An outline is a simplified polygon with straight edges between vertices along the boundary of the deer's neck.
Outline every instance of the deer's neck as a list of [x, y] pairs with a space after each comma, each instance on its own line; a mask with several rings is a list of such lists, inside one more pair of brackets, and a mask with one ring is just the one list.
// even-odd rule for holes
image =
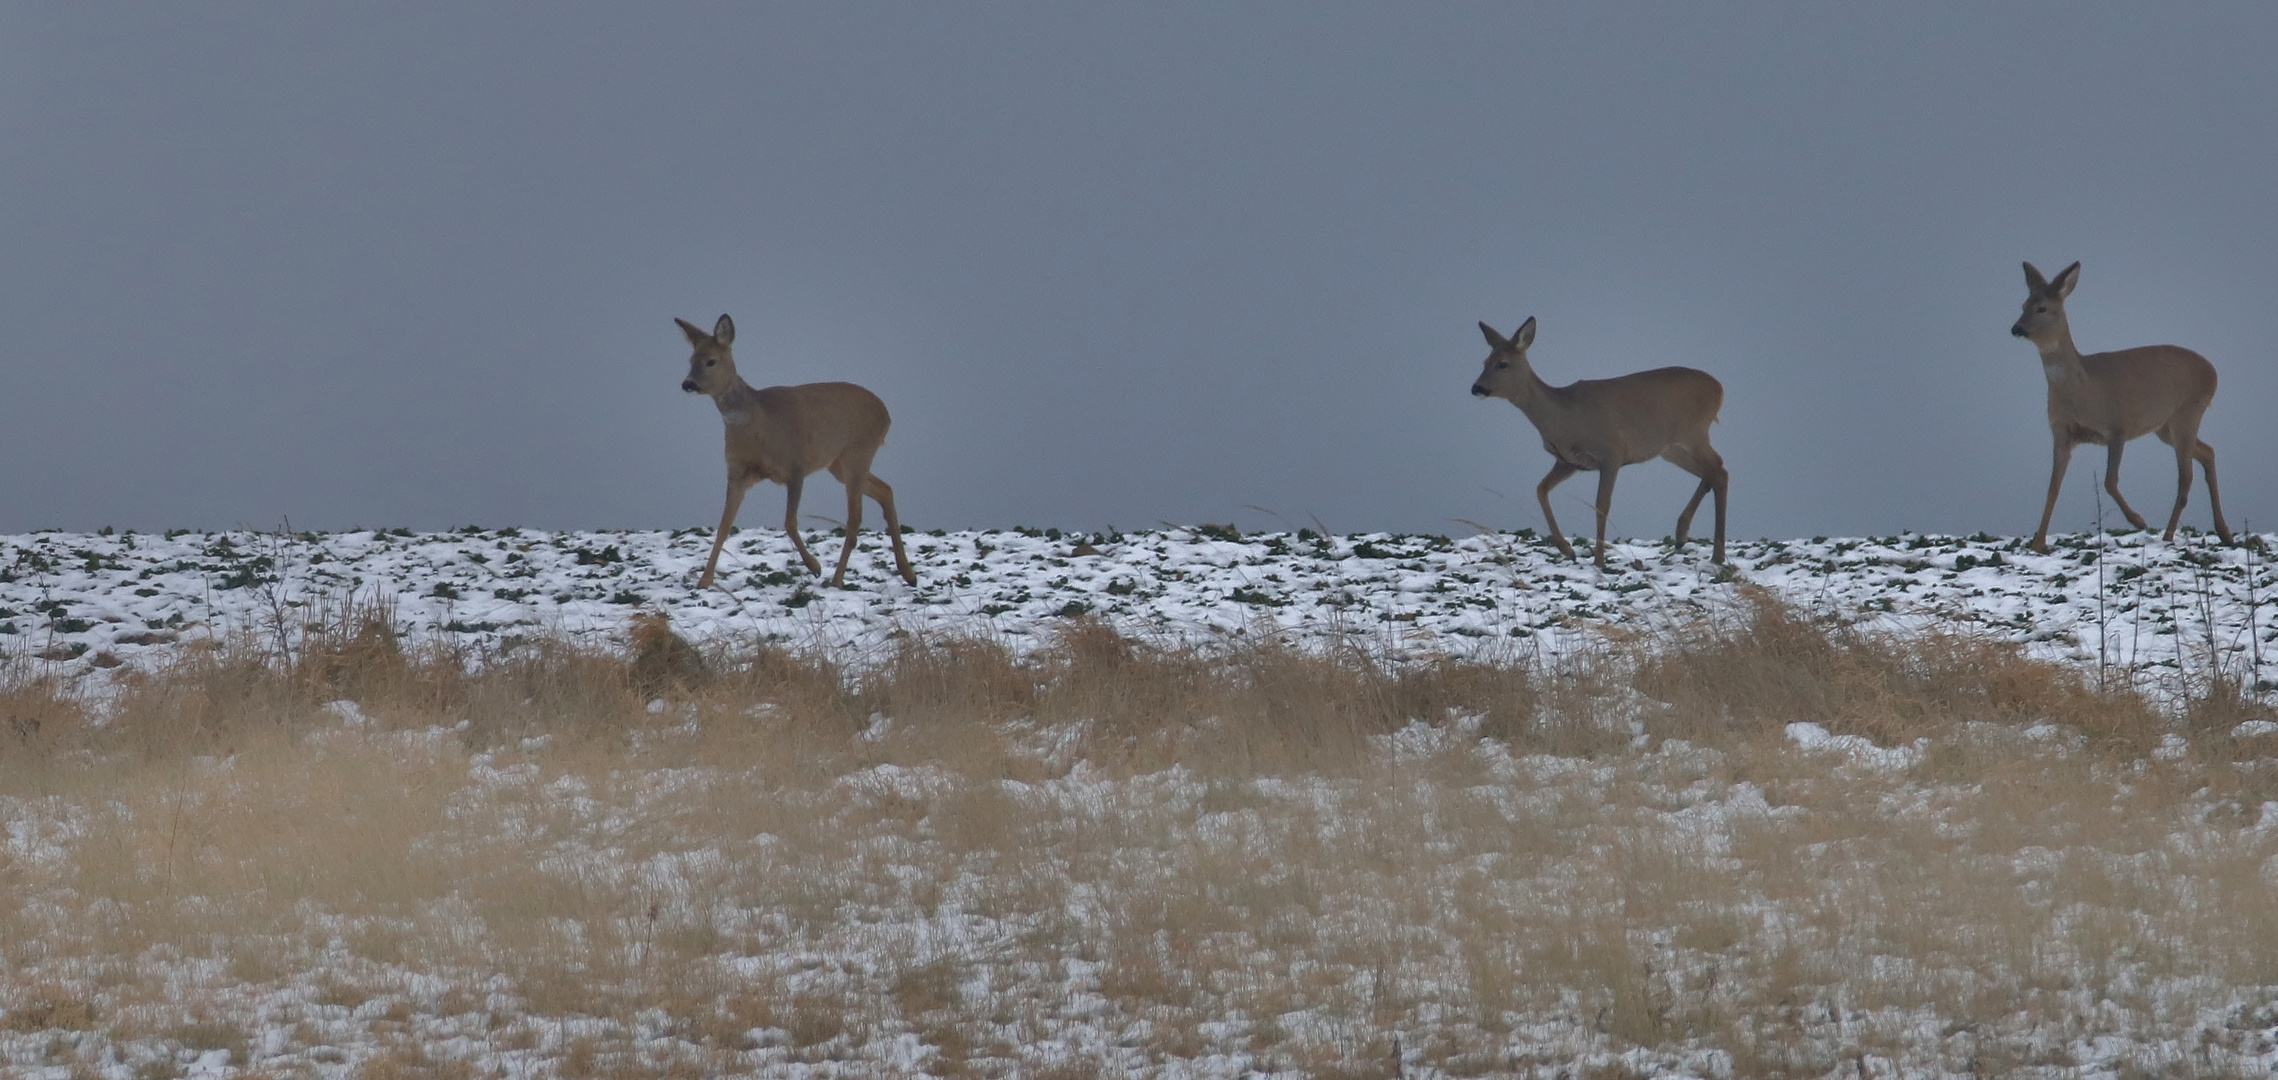
[[751, 423], [758, 414], [757, 392], [738, 376], [730, 387], [712, 397], [727, 427], [738, 427]]
[[2033, 342], [2040, 353], [2046, 376], [2053, 382], [2063, 381], [2083, 373], [2082, 356], [2075, 344], [2067, 321], [2058, 321], [2053, 334], [2046, 339]]
[[1548, 419], [1554, 419], [1563, 413], [1566, 400], [1560, 389], [1547, 384], [1529, 366], [1510, 400], [1539, 427]]

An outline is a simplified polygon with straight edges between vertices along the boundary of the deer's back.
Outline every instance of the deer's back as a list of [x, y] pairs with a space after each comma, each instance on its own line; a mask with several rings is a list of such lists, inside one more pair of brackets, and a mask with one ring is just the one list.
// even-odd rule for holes
[[[2204, 409], [2214, 395], [2218, 379], [2213, 365], [2195, 351], [2172, 345], [2154, 345], [2082, 356], [2081, 367], [2098, 392], [2095, 397], [2108, 403], [2114, 415], [2072, 417], [2118, 428], [2123, 438], [2134, 438], [2164, 426], [2170, 418], [2187, 409]], [[2068, 388], [2051, 382], [2051, 414], [2069, 407]]]
[[873, 450], [883, 442], [891, 421], [883, 401], [866, 388], [846, 382], [823, 382], [789, 386], [766, 387], [753, 392], [753, 415], [747, 424], [729, 426], [727, 452], [731, 461], [763, 466], [767, 478], [781, 481], [791, 475], [803, 476], [829, 465], [849, 449]]
[[1588, 403], [1594, 411], [1608, 416], [1615, 422], [1646, 428], [1672, 429], [1693, 425], [1704, 427], [1716, 419], [1724, 396], [1720, 381], [1698, 369], [1674, 366], [1648, 370], [1602, 380], [1581, 380], [1567, 389]]
[[1598, 469], [1606, 463], [1631, 464], [1655, 458], [1672, 444], [1708, 447], [1708, 429], [1717, 417], [1723, 394], [1721, 384], [1706, 372], [1684, 367], [1666, 367], [1600, 380], [1583, 380], [1550, 391], [1565, 407], [1543, 411], [1542, 415], [1529, 414], [1542, 434], [1547, 451], [1580, 468]]

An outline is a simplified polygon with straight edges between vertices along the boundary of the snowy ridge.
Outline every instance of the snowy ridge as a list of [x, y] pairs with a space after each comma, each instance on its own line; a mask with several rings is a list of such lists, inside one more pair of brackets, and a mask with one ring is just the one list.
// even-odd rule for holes
[[[1391, 658], [1544, 656], [1593, 627], [1665, 623], [1729, 604], [1749, 582], [1815, 612], [1867, 615], [1905, 629], [1939, 622], [1983, 628], [2028, 643], [2036, 655], [2133, 672], [2148, 685], [2203, 674], [2212, 656], [2232, 675], [2278, 681], [2278, 569], [2266, 553], [2275, 536], [2232, 548], [2193, 535], [2168, 544], [2149, 534], [2059, 536], [2048, 555], [2031, 553], [2016, 538], [1926, 536], [1734, 542], [1731, 573], [1720, 574], [1699, 541], [1680, 554], [1665, 543], [1616, 543], [1612, 570], [1560, 560], [1550, 542], [1529, 532], [1464, 536], [1253, 534], [1203, 526], [1113, 535], [1020, 529], [914, 534], [908, 539], [921, 578], [914, 588], [892, 578], [882, 538], [866, 533], [841, 591], [804, 574], [785, 535], [773, 529], [740, 532], [722, 557], [720, 590], [696, 591], [709, 531], [550, 532], [510, 529], [437, 532], [87, 534], [52, 532], [0, 537], [0, 652], [34, 656], [68, 673], [158, 658], [180, 640], [294, 624], [310, 610], [383, 600], [403, 633], [495, 648], [538, 632], [606, 643], [642, 608], [666, 611], [679, 631], [699, 640], [739, 636], [864, 653], [900, 632], [984, 635], [1023, 649], [1046, 641], [1060, 618], [1087, 613], [1135, 636], [1195, 643], [1279, 631], [1306, 645], [1356, 641]], [[816, 532], [808, 542], [827, 565], [839, 541]]]

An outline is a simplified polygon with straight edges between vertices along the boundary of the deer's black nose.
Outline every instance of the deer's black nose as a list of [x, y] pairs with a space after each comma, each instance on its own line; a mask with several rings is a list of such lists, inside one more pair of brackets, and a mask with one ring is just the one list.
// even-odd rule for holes
[[2028, 336], [2027, 332], [2021, 324], [2017, 325], [2013, 325], [2011, 332], [2014, 337], [2024, 338]]
[[1491, 396], [1489, 392], [1483, 385], [1475, 384], [1471, 388], [1471, 394], [1476, 397], [1486, 397]]
[[686, 392], [693, 393], [698, 392], [698, 387], [693, 379], [684, 379], [680, 387]]

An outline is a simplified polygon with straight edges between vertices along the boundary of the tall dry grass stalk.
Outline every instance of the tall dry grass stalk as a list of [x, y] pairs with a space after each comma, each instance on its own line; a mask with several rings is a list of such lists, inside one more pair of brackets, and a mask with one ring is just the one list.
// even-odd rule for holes
[[[207, 1052], [275, 1074], [697, 1076], [839, 1061], [848, 1075], [1108, 1075], [1168, 1062], [1324, 1076], [1384, 1075], [1393, 1057], [1452, 1076], [1669, 1066], [1742, 1075], [1825, 1074], [1839, 1064], [1968, 1072], [2066, 1064], [2097, 1034], [2157, 1057], [2180, 1045], [2208, 1067], [2250, 1061], [2278, 1003], [2278, 837], [2257, 811], [2278, 798], [2276, 754], [1982, 638], [1935, 633], [1894, 638], [1757, 600], [1750, 609], [1539, 667], [1452, 662], [1407, 666], [1262, 642], [1213, 651], [1145, 645], [1079, 619], [1030, 657], [985, 641], [907, 639], [865, 665], [765, 645], [690, 646], [658, 615], [634, 620], [621, 653], [535, 640], [481, 656], [399, 641], [385, 611], [338, 604], [290, 657], [249, 638], [187, 653], [98, 707], [17, 668], [0, 685], [0, 802], [12, 827], [0, 887], [0, 1064], [172, 1070]], [[1868, 741], [1807, 751], [1783, 735], [1794, 721]]]

